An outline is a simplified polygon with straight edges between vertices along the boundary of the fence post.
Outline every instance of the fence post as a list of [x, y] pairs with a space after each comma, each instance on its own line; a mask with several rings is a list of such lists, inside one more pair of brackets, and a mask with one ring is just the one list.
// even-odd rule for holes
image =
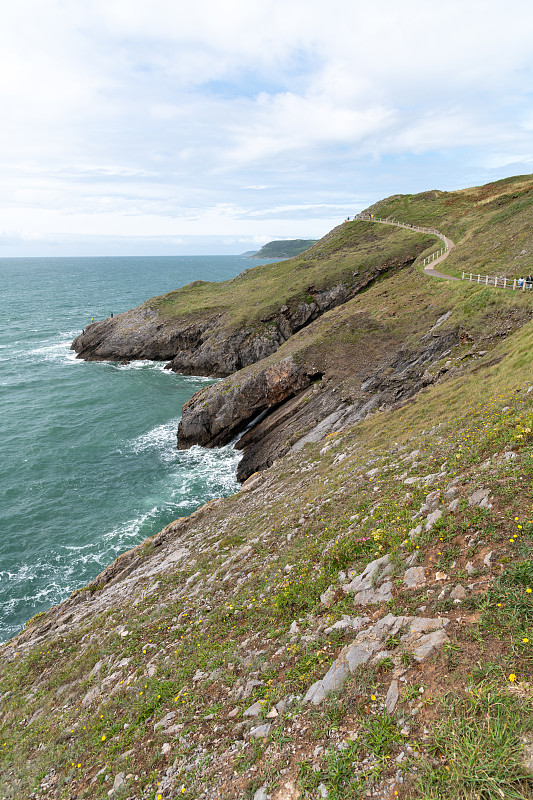
[[470, 275], [469, 281], [472, 282], [473, 278], [473, 274], [471, 272]]
[[481, 274], [478, 274], [478, 278], [477, 282], [480, 283], [481, 276], [479, 275]]
[[503, 288], [506, 288], [506, 277], [505, 275], [504, 280]]
[[516, 284], [517, 282], [516, 277], [513, 281], [513, 290], [516, 290]]
[[462, 272], [462, 279], [463, 281], [465, 277], [465, 273], [463, 272]]
[[499, 277], [495, 276], [494, 281], [494, 286], [496, 287], [498, 284], [498, 278]]
[[485, 284], [488, 285], [489, 281], [489, 276], [486, 276]]

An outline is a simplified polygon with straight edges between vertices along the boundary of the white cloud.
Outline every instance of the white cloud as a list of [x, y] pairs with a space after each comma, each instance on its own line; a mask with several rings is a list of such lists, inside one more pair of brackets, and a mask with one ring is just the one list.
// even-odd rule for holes
[[508, 166], [529, 163], [533, 146], [530, 101], [533, 56], [530, 42], [533, 10], [529, 2], [514, 0], [504, 6], [494, 0], [403, 0], [382, 0], [380, 4], [342, 0], [266, 0], [262, 2], [199, 0], [186, 6], [173, 0], [51, 0], [19, 0], [4, 7], [0, 32], [0, 101], [3, 110], [0, 131], [0, 210], [10, 225], [39, 234], [130, 235], [134, 227], [145, 235], [206, 234], [225, 229], [228, 234], [267, 235], [264, 223], [278, 236], [292, 223], [288, 236], [314, 236], [353, 210], [356, 194], [362, 204], [383, 194], [468, 183], [475, 163], [477, 182], [503, 176]]

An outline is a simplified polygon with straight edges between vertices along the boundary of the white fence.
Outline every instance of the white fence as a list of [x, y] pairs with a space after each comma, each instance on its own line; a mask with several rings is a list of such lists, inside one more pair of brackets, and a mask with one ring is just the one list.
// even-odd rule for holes
[[488, 276], [472, 273], [468, 273], [462, 272], [462, 280], [473, 282], [484, 285], [510, 289], [513, 290], [529, 290], [533, 289], [533, 283], [522, 278], [510, 278], [502, 276]]

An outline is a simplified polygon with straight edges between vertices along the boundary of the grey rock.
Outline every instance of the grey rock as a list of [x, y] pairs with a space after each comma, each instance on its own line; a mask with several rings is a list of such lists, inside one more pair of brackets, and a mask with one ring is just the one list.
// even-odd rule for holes
[[379, 604], [380, 603], [392, 600], [392, 591], [393, 585], [389, 580], [376, 589], [367, 589], [357, 593], [354, 597], [354, 603], [360, 605], [365, 605], [371, 603]]
[[327, 607], [331, 606], [335, 598], [335, 586], [329, 586], [320, 596], [320, 601], [323, 605]]
[[491, 568], [491, 561], [493, 553], [493, 551], [489, 551], [485, 556], [483, 560], [484, 564], [487, 568]]
[[252, 679], [247, 682], [242, 695], [243, 698], [247, 698], [251, 696], [252, 693], [255, 688], [262, 685], [263, 681]]
[[466, 598], [466, 591], [462, 585], [458, 584], [452, 591], [450, 594], [450, 598], [454, 600], [462, 600]]
[[161, 720], [154, 725], [154, 731], [157, 731], [160, 727], [162, 730], [166, 730], [169, 727], [176, 717], [176, 711], [171, 711], [164, 716]]
[[253, 800], [269, 800], [270, 796], [267, 792], [267, 790], [266, 785], [263, 785], [263, 786], [256, 790], [255, 794], [254, 792]]
[[244, 711], [243, 714], [244, 717], [254, 717], [258, 716], [261, 712], [261, 707], [262, 709], [261, 702], [257, 701]]
[[520, 759], [525, 770], [533, 775], [533, 741], [530, 736], [526, 736], [522, 738], [522, 748], [521, 759]]
[[473, 563], [469, 561], [465, 564], [465, 569], [469, 576], [475, 573], [476, 569]]
[[457, 498], [453, 500], [452, 500], [448, 506], [448, 511], [452, 512], [452, 513], [456, 511], [459, 505], [461, 499]]
[[360, 632], [353, 643], [344, 647], [323, 678], [315, 682], [308, 690], [304, 698], [305, 703], [310, 702], [317, 706], [329, 693], [340, 690], [349, 674], [353, 673], [359, 666], [371, 663], [389, 654], [383, 647], [384, 641], [390, 636], [406, 631], [400, 638], [406, 650], [413, 653], [416, 660], [421, 661], [449, 639], [444, 630], [449, 621], [441, 618], [429, 618], [387, 615], [367, 629]]
[[300, 628], [299, 628], [296, 620], [294, 620], [291, 624], [291, 625], [289, 629], [289, 635], [294, 636], [292, 635], [296, 635], [300, 633]]
[[390, 685], [385, 699], [385, 709], [389, 715], [393, 713], [399, 698], [399, 685], [397, 680], [393, 680]]
[[101, 695], [101, 691], [99, 687], [95, 686], [88, 691], [85, 695], [82, 700], [82, 706], [85, 707], [89, 705], [95, 701]]
[[487, 503], [490, 492], [490, 488], [480, 488], [474, 492], [468, 497], [468, 501], [471, 506], [479, 506], [484, 501]]
[[425, 527], [426, 531], [429, 531], [434, 525], [442, 516], [442, 510], [437, 509], [427, 516]]
[[249, 734], [251, 738], [261, 738], [265, 737], [266, 738], [269, 734], [272, 724], [270, 723], [265, 723], [265, 724], [251, 728]]
[[422, 636], [418, 641], [418, 645], [411, 651], [416, 661], [420, 662], [429, 656], [445, 643], [449, 639], [443, 628]]
[[391, 572], [391, 567], [389, 561], [389, 556], [388, 554], [369, 563], [363, 572], [355, 577], [350, 583], [342, 587], [345, 593], [353, 592], [354, 594], [360, 592], [370, 589], [380, 584]]
[[115, 776], [112, 790], [107, 794], [114, 794], [123, 786], [124, 782], [125, 772], [120, 772]]
[[319, 798], [321, 798], [321, 800], [325, 800], [329, 797], [329, 793], [327, 787], [322, 783], [320, 783], [317, 788], [319, 793]]
[[425, 506], [426, 505], [430, 511], [434, 511], [440, 503], [440, 497], [441, 493], [437, 490], [438, 491], [434, 491], [427, 495], [425, 502]]
[[423, 567], [410, 567], [405, 573], [403, 581], [406, 587], [410, 589], [418, 588], [422, 586], [426, 583], [425, 572]]

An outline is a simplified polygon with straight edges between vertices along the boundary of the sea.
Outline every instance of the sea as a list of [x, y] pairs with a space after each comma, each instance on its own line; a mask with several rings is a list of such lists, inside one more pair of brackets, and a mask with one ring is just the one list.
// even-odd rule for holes
[[194, 447], [186, 451], [176, 450], [176, 433], [183, 403], [213, 379], [178, 375], [165, 369], [162, 362], [90, 363], [77, 359], [69, 344], [89, 322], [131, 309], [145, 300], [196, 280], [223, 281], [260, 262], [240, 256], [174, 257], [0, 258], [0, 642], [11, 638], [34, 615], [58, 603], [99, 574], [118, 555], [158, 532], [172, 520], [189, 514], [211, 498], [226, 496], [237, 491], [236, 470], [240, 454], [230, 445], [217, 449]]

